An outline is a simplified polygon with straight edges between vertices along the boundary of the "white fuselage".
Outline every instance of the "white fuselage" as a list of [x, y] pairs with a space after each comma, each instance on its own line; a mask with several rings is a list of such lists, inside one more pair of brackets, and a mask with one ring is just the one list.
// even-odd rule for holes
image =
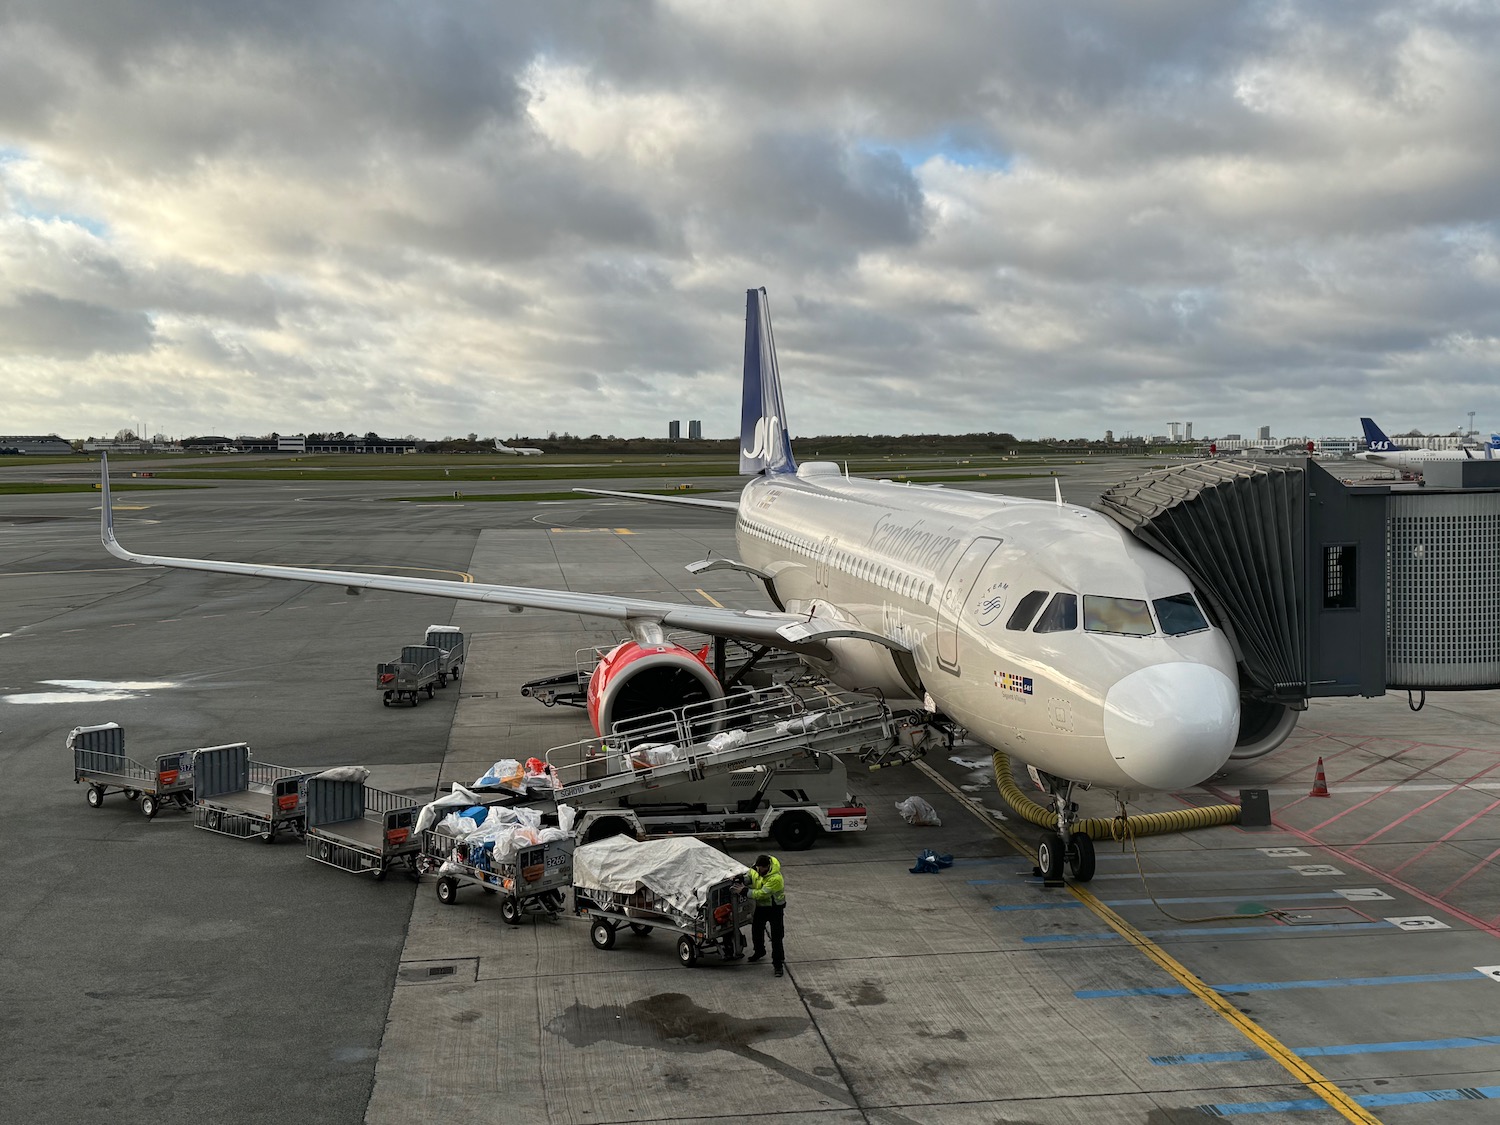
[[[842, 621], [891, 639], [896, 650], [864, 640], [831, 640], [834, 660], [817, 667], [846, 688], [879, 690], [892, 700], [931, 698], [936, 708], [986, 742], [1056, 776], [1122, 790], [1175, 788], [1200, 782], [1223, 765], [1234, 745], [1239, 719], [1235, 661], [1227, 636], [1205, 622], [1184, 632], [1181, 614], [1155, 603], [1189, 594], [1192, 585], [1177, 567], [1132, 539], [1105, 516], [1076, 506], [955, 490], [844, 478], [833, 465], [813, 463], [790, 475], [758, 476], [742, 493], [736, 530], [743, 561], [769, 574], [787, 611]], [[1072, 627], [1038, 631], [1054, 593], [1077, 598]], [[1114, 632], [1105, 610], [1124, 604], [1139, 608], [1133, 622]], [[1029, 593], [1035, 610], [1017, 624], [1017, 606]]]
[[1424, 466], [1436, 461], [1449, 461], [1486, 458], [1486, 450], [1443, 450], [1421, 449], [1385, 450], [1372, 449], [1353, 455], [1357, 459], [1391, 468], [1420, 472]]

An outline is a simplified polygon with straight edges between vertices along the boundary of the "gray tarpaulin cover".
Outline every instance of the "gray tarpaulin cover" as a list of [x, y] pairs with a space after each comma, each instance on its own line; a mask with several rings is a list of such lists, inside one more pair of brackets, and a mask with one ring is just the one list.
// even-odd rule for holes
[[79, 735], [109, 729], [118, 728], [119, 724], [112, 722], [93, 726], [86, 726], [74, 728], [66, 738], [66, 749], [71, 752], [74, 748], [76, 739]]
[[746, 865], [694, 837], [640, 842], [621, 836], [578, 847], [573, 855], [574, 885], [584, 888], [630, 894], [642, 889], [650, 890], [670, 904], [673, 910], [684, 915], [694, 915], [703, 907], [709, 887], [726, 879], [746, 874]]
[[328, 769], [312, 776], [313, 779], [321, 779], [330, 781], [357, 782], [362, 784], [368, 779], [370, 771], [366, 767], [356, 766], [343, 766]]

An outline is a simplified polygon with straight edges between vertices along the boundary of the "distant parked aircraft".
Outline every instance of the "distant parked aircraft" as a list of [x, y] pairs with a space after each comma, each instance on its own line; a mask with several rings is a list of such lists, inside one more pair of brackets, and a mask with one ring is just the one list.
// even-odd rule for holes
[[1481, 450], [1473, 448], [1442, 450], [1407, 448], [1393, 441], [1368, 417], [1361, 417], [1361, 421], [1367, 445], [1367, 451], [1354, 455], [1359, 459], [1393, 468], [1420, 472], [1424, 464], [1436, 461], [1448, 461], [1470, 459], [1493, 459], [1495, 450], [1500, 447], [1500, 435], [1492, 434], [1489, 442]]
[[543, 455], [543, 450], [535, 447], [517, 447], [508, 446], [498, 439], [495, 439], [494, 444], [496, 450], [503, 453], [525, 456], [539, 455]]

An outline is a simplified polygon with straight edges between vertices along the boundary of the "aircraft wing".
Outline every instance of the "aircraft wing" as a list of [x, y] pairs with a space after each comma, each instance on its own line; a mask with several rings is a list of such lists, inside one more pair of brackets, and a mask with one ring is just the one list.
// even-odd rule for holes
[[433, 596], [606, 618], [621, 622], [638, 639], [657, 644], [650, 634], [654, 627], [689, 630], [711, 635], [738, 639], [821, 658], [828, 658], [827, 640], [851, 636], [899, 649], [898, 645], [885, 637], [823, 618], [773, 611], [743, 610], [566, 591], [278, 565], [147, 555], [130, 551], [117, 541], [114, 529], [106, 457], [101, 457], [101, 541], [108, 552], [119, 559], [143, 565], [340, 586], [350, 591], [373, 590]]
[[686, 496], [674, 496], [667, 494], [643, 494], [619, 491], [583, 488], [574, 488], [572, 492], [628, 499], [638, 501], [672, 504], [715, 510], [737, 512], [739, 507], [738, 503]]

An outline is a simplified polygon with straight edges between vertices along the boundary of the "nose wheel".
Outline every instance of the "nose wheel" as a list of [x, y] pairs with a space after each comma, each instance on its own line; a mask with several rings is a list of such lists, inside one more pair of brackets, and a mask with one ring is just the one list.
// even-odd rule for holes
[[1073, 782], [1043, 774], [1056, 809], [1057, 829], [1046, 834], [1037, 846], [1036, 874], [1047, 882], [1060, 882], [1067, 868], [1075, 882], [1084, 883], [1091, 881], [1096, 871], [1096, 856], [1093, 841], [1086, 833], [1073, 830], [1077, 820], [1078, 806], [1070, 800]]

